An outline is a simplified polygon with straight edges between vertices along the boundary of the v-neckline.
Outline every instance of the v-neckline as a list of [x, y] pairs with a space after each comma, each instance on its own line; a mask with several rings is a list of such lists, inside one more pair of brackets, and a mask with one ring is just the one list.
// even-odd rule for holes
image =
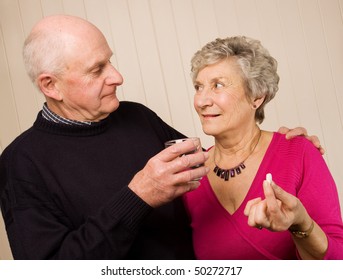
[[[276, 139], [276, 133], [274, 132], [271, 140], [261, 161], [260, 165], [257, 170], [256, 174], [244, 198], [240, 204], [234, 212], [229, 212], [222, 204], [219, 200], [207, 176], [205, 178], [207, 181], [208, 190], [213, 203], [217, 204], [221, 210], [226, 216], [231, 217], [238, 215], [239, 212], [243, 213], [246, 203], [250, 200], [254, 198], [254, 194], [258, 192], [258, 188], [262, 188], [262, 184], [266, 174], [261, 174], [262, 172], [272, 159], [272, 157], [268, 155], [272, 152], [272, 147]], [[213, 146], [209, 149], [208, 150], [213, 149]], [[263, 190], [262, 193], [263, 195]]]

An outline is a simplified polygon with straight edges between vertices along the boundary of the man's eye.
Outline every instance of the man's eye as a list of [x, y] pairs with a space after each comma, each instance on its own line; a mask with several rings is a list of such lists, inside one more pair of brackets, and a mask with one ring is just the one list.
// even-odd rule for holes
[[194, 85], [194, 89], [197, 91], [201, 90], [200, 89], [200, 85]]
[[98, 75], [102, 73], [103, 71], [103, 67], [97, 67], [99, 68], [95, 68], [92, 72], [94, 74]]
[[215, 85], [215, 89], [219, 89], [224, 87], [224, 85], [220, 83], [216, 83]]

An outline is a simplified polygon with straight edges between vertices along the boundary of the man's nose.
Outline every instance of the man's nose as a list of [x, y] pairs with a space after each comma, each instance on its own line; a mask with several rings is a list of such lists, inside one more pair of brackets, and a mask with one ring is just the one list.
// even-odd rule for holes
[[108, 75], [106, 79], [106, 83], [108, 84], [112, 84], [121, 85], [123, 82], [123, 78], [119, 71], [112, 65], [109, 65]]

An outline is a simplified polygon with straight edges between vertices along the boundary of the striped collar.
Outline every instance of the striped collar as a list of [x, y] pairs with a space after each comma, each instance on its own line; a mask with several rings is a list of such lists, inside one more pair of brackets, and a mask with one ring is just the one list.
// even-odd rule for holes
[[44, 103], [42, 111], [42, 115], [46, 120], [62, 124], [83, 126], [86, 125], [92, 125], [92, 122], [88, 121], [81, 121], [71, 120], [58, 115], [51, 111], [48, 107], [46, 103]]

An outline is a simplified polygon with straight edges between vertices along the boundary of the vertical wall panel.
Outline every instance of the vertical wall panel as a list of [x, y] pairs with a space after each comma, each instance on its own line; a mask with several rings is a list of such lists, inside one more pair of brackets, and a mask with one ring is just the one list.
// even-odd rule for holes
[[323, 27], [325, 39], [327, 46], [328, 50], [328, 54], [335, 91], [336, 97], [339, 107], [341, 127], [343, 127], [343, 91], [342, 76], [339, 74], [343, 73], [343, 23], [343, 16], [341, 11], [340, 6], [338, 1], [329, 1], [319, 0], [319, 7], [323, 23]]
[[76, 16], [83, 18], [86, 18], [86, 14], [84, 1], [82, 0], [72, 0], [74, 1], [66, 0], [62, 0], [62, 5], [64, 13]]
[[123, 95], [122, 99], [138, 102], [145, 104], [147, 104], [146, 95], [144, 89], [139, 61], [137, 52], [137, 48], [133, 32], [128, 4], [126, 0], [119, 0], [117, 1], [107, 0], [107, 5], [110, 15], [110, 22], [113, 40], [114, 42], [114, 56], [117, 62], [117, 67], [124, 78], [124, 83], [122, 87]]
[[[43, 17], [43, 12], [41, 2], [40, 0], [19, 0], [18, 2], [23, 31], [24, 35], [23, 40], [28, 36], [30, 31], [35, 24]], [[40, 110], [45, 100], [44, 96], [31, 82], [28, 76], [26, 74], [23, 78], [26, 82], [27, 85], [25, 94], [29, 96], [35, 97], [37, 107], [36, 111]], [[20, 56], [20, 64], [18, 65], [23, 65], [21, 53]], [[26, 11], [32, 11], [29, 13]], [[22, 49], [23, 41], [21, 47]]]
[[[328, 46], [324, 35], [323, 24], [318, 4], [314, 6], [312, 1], [306, 0], [308, 1], [300, 1], [300, 8], [304, 35], [311, 72], [315, 95], [317, 101], [319, 114], [323, 129], [324, 135], [325, 143], [337, 150], [341, 149], [342, 137], [342, 128], [340, 124], [340, 119], [339, 108], [337, 103], [330, 62], [328, 52]], [[330, 162], [330, 156], [333, 156], [333, 154], [328, 154], [328, 159]], [[329, 133], [335, 131], [337, 132], [333, 135]]]
[[[23, 25], [24, 37], [26, 37], [29, 33], [31, 29], [43, 16], [43, 12], [41, 2], [40, 0], [20, 0], [18, 1], [22, 25]], [[26, 11], [30, 11], [29, 13]]]
[[37, 105], [36, 97], [27, 93], [27, 89], [32, 87], [31, 83], [27, 77], [22, 59], [22, 45], [24, 37], [20, 12], [17, 1], [11, 1], [5, 0], [1, 2], [1, 9], [0, 13], [1, 18], [2, 32], [7, 59], [9, 74], [11, 78], [11, 84], [14, 94], [15, 103], [18, 116], [20, 130], [24, 130], [30, 126], [36, 115]]
[[235, 0], [214, 0], [214, 6], [219, 36], [224, 38], [241, 34], [240, 30], [239, 29], [238, 19], [236, 11], [236, 7]]
[[9, 245], [5, 228], [4, 222], [2, 217], [1, 210], [0, 212], [0, 260], [9, 260], [13, 258], [12, 255]]
[[214, 4], [212, 0], [193, 0], [193, 6], [195, 18], [197, 26], [197, 30], [199, 38], [201, 45], [203, 45], [212, 40], [218, 37], [218, 30], [216, 17], [215, 12]]
[[[312, 83], [312, 79], [310, 71], [309, 58], [307, 54], [307, 47], [304, 39], [300, 12], [297, 4], [297, 0], [292, 0], [288, 1], [278, 1], [278, 12], [281, 22], [283, 39], [282, 44], [285, 49], [287, 57], [287, 62], [289, 66], [289, 70], [291, 77], [291, 82], [295, 97], [295, 103], [286, 102], [284, 105], [290, 107], [295, 105], [298, 109], [299, 122], [298, 124], [306, 127], [311, 132], [317, 134], [322, 141], [324, 147], [325, 145], [322, 133], [322, 128], [318, 112], [318, 106], [316, 101], [314, 88]], [[287, 124], [287, 119], [283, 119], [282, 123]]]
[[180, 131], [187, 135], [195, 135], [194, 123], [192, 118], [193, 100], [189, 98], [186, 89], [187, 89], [186, 84], [190, 80], [185, 80], [180, 53], [172, 10], [170, 3], [157, 0], [152, 0], [150, 3], [154, 26], [155, 34], [159, 52], [159, 56], [163, 77], [165, 83], [168, 99], [169, 108], [172, 120], [172, 124]]
[[238, 26], [241, 33], [238, 35], [243, 35], [255, 38], [260, 38], [260, 25], [258, 13], [256, 12], [258, 3], [255, 2], [257, 1], [249, 0], [235, 0], [236, 12], [237, 12]]
[[183, 67], [183, 72], [185, 83], [184, 94], [186, 99], [187, 94], [191, 105], [191, 112], [195, 131], [195, 135], [202, 137], [202, 143], [204, 147], [208, 147], [212, 145], [213, 141], [210, 137], [206, 136], [202, 131], [201, 124], [199, 120], [198, 116], [193, 106], [194, 89], [190, 74], [191, 66], [190, 62], [191, 58], [197, 50], [201, 47], [200, 40], [197, 28], [195, 16], [193, 6], [192, 0], [172, 0], [171, 2], [174, 20], [175, 27], [177, 36], [177, 43], [181, 58]]
[[[283, 41], [284, 41], [282, 29], [276, 1], [272, 0], [262, 0], [257, 7], [257, 13], [259, 18], [260, 34], [259, 39], [260, 37], [261, 42], [269, 51], [272, 56], [278, 60], [278, 71], [280, 78], [279, 89], [274, 100], [266, 106], [272, 105], [276, 106], [275, 112], [276, 112], [278, 122], [278, 126], [285, 125], [291, 127], [295, 127], [299, 122], [297, 106], [289, 106], [289, 104], [296, 104], [293, 85], [290, 80], [290, 75], [292, 71], [288, 63]], [[266, 114], [266, 123], [273, 116]], [[274, 129], [271, 126], [270, 129]]]
[[0, 25], [0, 76], [1, 78], [0, 87], [0, 143], [1, 147], [6, 147], [20, 132], [19, 120], [16, 109], [15, 102], [14, 93], [12, 88], [11, 81], [9, 73], [9, 67], [7, 61], [6, 52], [3, 39], [2, 32], [2, 25]]
[[166, 89], [166, 85], [164, 83], [159, 55], [159, 51], [157, 45], [149, 2], [146, 0], [128, 0], [134, 36], [135, 36], [137, 51], [139, 59], [145, 92], [146, 94], [147, 105], [156, 112], [160, 112], [160, 115], [167, 123], [172, 124]]
[[42, 7], [44, 17], [45, 16], [53, 15], [56, 14], [60, 14], [64, 13], [62, 4], [62, 0], [40, 0]]
[[[327, 41], [325, 37], [323, 26], [324, 26], [318, 3], [314, 6], [312, 1], [308, 0], [299, 1], [304, 32], [305, 42], [306, 42], [314, 89], [318, 105], [320, 120], [322, 125], [324, 142], [330, 148], [327, 152], [326, 158], [333, 174], [340, 174], [342, 155], [343, 131], [341, 125], [339, 107], [337, 102], [333, 77], [329, 58]], [[337, 176], [336, 181], [341, 187], [343, 183], [342, 178]], [[343, 43], [339, 49], [343, 50]], [[340, 193], [343, 194], [343, 192], [340, 188]]]

